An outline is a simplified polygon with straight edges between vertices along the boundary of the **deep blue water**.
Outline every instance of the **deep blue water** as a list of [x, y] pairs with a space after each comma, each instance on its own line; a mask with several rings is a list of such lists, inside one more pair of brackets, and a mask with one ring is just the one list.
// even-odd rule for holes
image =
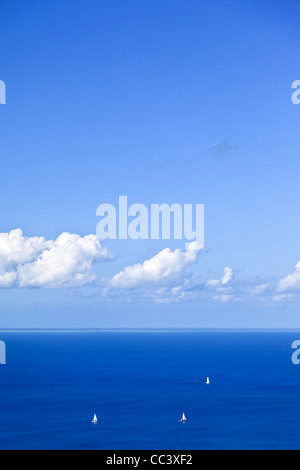
[[[107, 450], [144, 449], [300, 449], [300, 413], [298, 396], [300, 392], [300, 367], [291, 363], [291, 343], [300, 337], [300, 333], [151, 333], [100, 333], [0, 333], [0, 339], [5, 341], [7, 346], [7, 366], [0, 366], [0, 449], [103, 449]], [[90, 422], [95, 412], [101, 421], [96, 426]], [[186, 424], [177, 423], [184, 411], [188, 419]], [[213, 381], [209, 387], [204, 384], [207, 375]]]

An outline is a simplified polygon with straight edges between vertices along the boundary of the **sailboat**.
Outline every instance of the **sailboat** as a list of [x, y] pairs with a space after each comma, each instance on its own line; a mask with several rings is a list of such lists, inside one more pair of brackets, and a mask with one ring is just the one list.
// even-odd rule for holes
[[208, 376], [207, 378], [206, 385], [210, 385], [210, 380]]
[[181, 422], [185, 423], [187, 420], [185, 415], [183, 412], [182, 418], [178, 421]]
[[94, 415], [94, 419], [93, 417], [92, 423], [97, 424], [98, 423], [98, 419], [95, 413]]

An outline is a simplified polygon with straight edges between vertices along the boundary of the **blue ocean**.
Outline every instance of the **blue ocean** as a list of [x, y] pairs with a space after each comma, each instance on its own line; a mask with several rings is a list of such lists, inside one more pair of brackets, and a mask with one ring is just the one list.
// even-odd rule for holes
[[[300, 449], [298, 394], [300, 389], [300, 366], [293, 365], [291, 343], [300, 338], [300, 333], [224, 332], [59, 332], [9, 333], [0, 333], [0, 339], [5, 341], [7, 350], [7, 365], [0, 365], [0, 449], [37, 449], [176, 450], [211, 449]], [[183, 424], [178, 422], [184, 412], [188, 420]], [[100, 421], [95, 425], [91, 423], [95, 412]], [[208, 375], [211, 381], [210, 385], [204, 384]]]

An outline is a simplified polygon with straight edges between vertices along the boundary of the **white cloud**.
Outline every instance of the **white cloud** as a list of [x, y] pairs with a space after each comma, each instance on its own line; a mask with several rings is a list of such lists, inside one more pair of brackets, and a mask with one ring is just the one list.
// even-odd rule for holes
[[206, 289], [207, 293], [212, 292], [212, 300], [217, 301], [224, 303], [234, 300], [234, 295], [232, 295], [232, 288], [230, 284], [233, 279], [234, 275], [232, 268], [228, 267], [224, 267], [224, 273], [221, 279], [212, 279], [206, 282]]
[[233, 278], [233, 270], [229, 267], [225, 267], [224, 270], [224, 274], [221, 280], [222, 285], [227, 285]]
[[63, 233], [55, 240], [47, 240], [43, 237], [25, 237], [19, 228], [8, 233], [0, 233], [0, 287], [10, 287], [14, 286], [25, 287], [37, 287], [54, 288], [80, 286], [95, 280], [95, 275], [92, 269], [94, 262], [112, 259], [110, 252], [102, 246], [96, 235], [88, 235], [84, 237], [75, 234]]
[[225, 267], [224, 270], [224, 274], [222, 278], [220, 280], [214, 279], [207, 281], [206, 285], [210, 287], [226, 286], [232, 280], [234, 276], [233, 270], [229, 267]]
[[264, 283], [260, 283], [252, 285], [250, 285], [249, 292], [251, 294], [256, 295], [260, 295], [264, 294], [267, 290], [271, 288], [271, 286], [270, 282], [266, 282]]
[[109, 287], [116, 288], [143, 288], [151, 286], [171, 286], [176, 287], [182, 283], [189, 276], [186, 272], [186, 267], [198, 262], [199, 253], [204, 248], [195, 242], [190, 244], [189, 249], [183, 253], [179, 248], [172, 252], [169, 247], [163, 250], [153, 257], [145, 262], [126, 267], [125, 269], [114, 276], [109, 282]]
[[0, 267], [6, 269], [17, 264], [21, 263], [25, 263], [29, 261], [35, 257], [45, 248], [49, 246], [49, 242], [48, 242], [42, 237], [35, 237], [29, 238], [23, 236], [22, 230], [17, 229], [12, 231], [9, 233], [0, 233]]
[[280, 302], [290, 300], [293, 298], [293, 294], [277, 294], [273, 296], [273, 301], [278, 302]]
[[300, 291], [300, 261], [296, 264], [294, 273], [291, 274], [285, 277], [278, 282], [277, 290], [280, 292], [295, 292]]
[[13, 271], [9, 271], [11, 272], [6, 272], [2, 274], [0, 274], [0, 287], [11, 287], [14, 283], [17, 278], [17, 276], [15, 272]]
[[223, 302], [221, 303], [225, 303], [229, 302], [234, 299], [234, 296], [233, 295], [223, 294], [222, 295], [216, 296], [213, 297], [213, 300]]

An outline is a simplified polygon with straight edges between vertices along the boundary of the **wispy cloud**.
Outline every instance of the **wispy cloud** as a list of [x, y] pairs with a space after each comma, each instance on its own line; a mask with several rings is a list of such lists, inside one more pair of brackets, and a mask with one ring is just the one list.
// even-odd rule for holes
[[204, 150], [197, 155], [191, 155], [190, 157], [181, 159], [180, 158], [174, 159], [171, 158], [161, 163], [160, 167], [163, 168], [177, 165], [188, 164], [192, 164], [197, 162], [208, 156], [209, 156], [217, 160], [221, 160], [231, 156], [239, 149], [239, 145], [231, 143], [229, 140], [222, 140], [207, 150]]
[[209, 155], [216, 159], [221, 160], [232, 155], [233, 154], [238, 150], [239, 146], [237, 144], [233, 144], [229, 141], [225, 140], [220, 142], [208, 150]]

